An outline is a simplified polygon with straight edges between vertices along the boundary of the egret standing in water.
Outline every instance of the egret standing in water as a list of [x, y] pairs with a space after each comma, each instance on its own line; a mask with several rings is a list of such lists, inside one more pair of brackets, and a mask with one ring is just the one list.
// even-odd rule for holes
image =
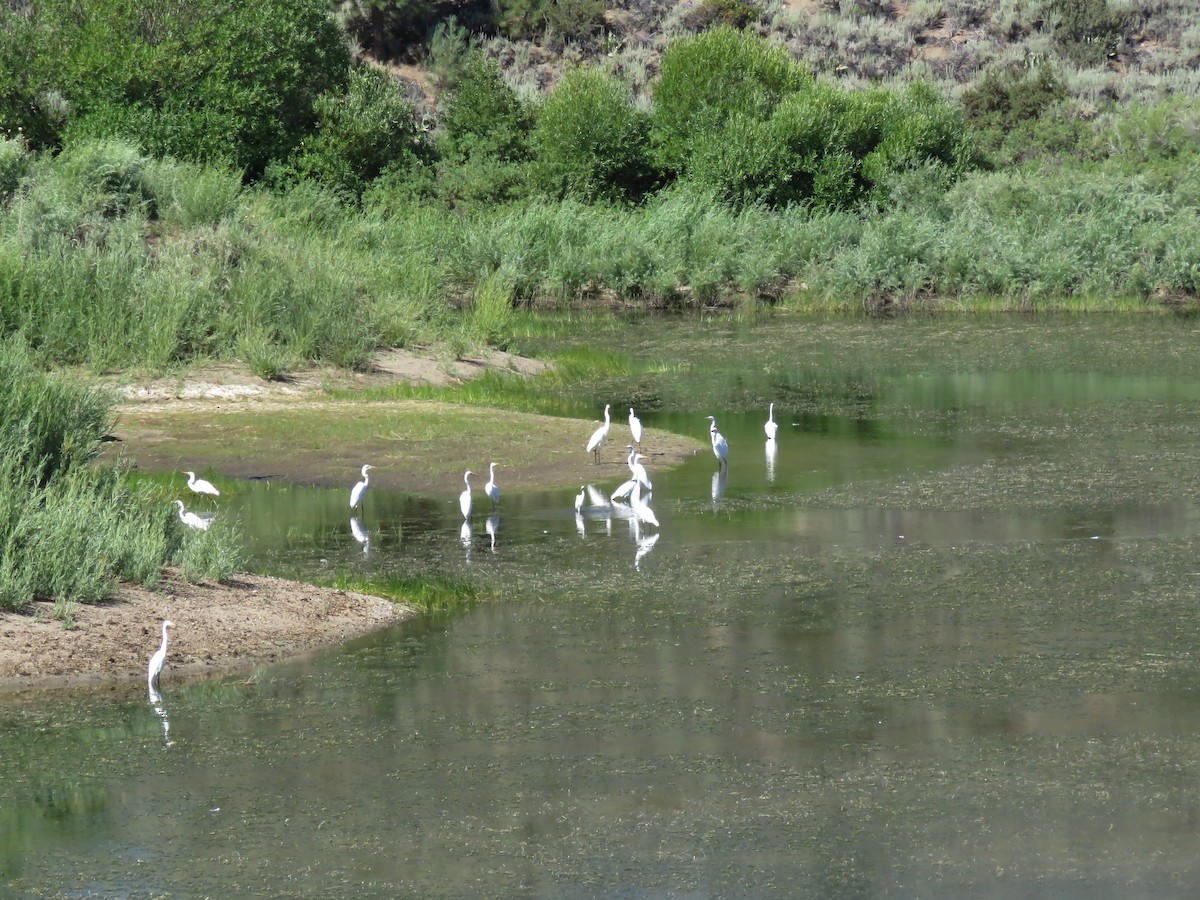
[[210, 523], [195, 513], [186, 510], [182, 500], [176, 500], [179, 510], [178, 514], [181, 521], [190, 528], [200, 530], [208, 530]]
[[606, 404], [604, 412], [604, 424], [597, 428], [591, 436], [587, 444], [586, 451], [594, 454], [595, 462], [598, 462], [598, 456], [599, 450], [607, 437], [611, 423], [610, 418], [610, 404]]
[[586, 486], [582, 484], [580, 490], [574, 501], [574, 508], [576, 513], [580, 513], [584, 505], [586, 497]]
[[474, 473], [470, 470], [466, 470], [464, 477], [464, 481], [466, 485], [466, 489], [459, 494], [459, 504], [464, 520], [469, 519], [472, 507], [472, 503], [471, 486], [469, 480], [470, 476]]
[[500, 491], [495, 482], [494, 471], [497, 463], [491, 462], [489, 470], [489, 479], [484, 488], [486, 495], [492, 500], [493, 510], [499, 504]]
[[632, 439], [635, 445], [640, 449], [643, 428], [639, 418], [635, 415], [633, 407], [630, 407], [629, 414], [629, 423]]
[[375, 467], [365, 463], [361, 469], [362, 480], [357, 483], [352, 489], [350, 496], [350, 508], [355, 509], [359, 507], [369, 486], [369, 470]]
[[218, 496], [220, 495], [220, 491], [208, 481], [203, 479], [197, 479], [193, 471], [184, 471], [189, 477], [187, 485], [193, 492]]
[[725, 466], [727, 462], [728, 445], [726, 439], [717, 429], [714, 416], [708, 416], [710, 423], [710, 437], [714, 454], [718, 460], [720, 466]]
[[778, 425], [773, 419], [773, 401], [769, 407], [769, 416], [767, 422], [763, 425], [767, 440], [772, 441], [776, 440]]
[[165, 619], [162, 624], [162, 641], [160, 647], [149, 660], [148, 669], [148, 687], [152, 689], [156, 688], [165, 662], [168, 640], [168, 628], [173, 627], [173, 623]]

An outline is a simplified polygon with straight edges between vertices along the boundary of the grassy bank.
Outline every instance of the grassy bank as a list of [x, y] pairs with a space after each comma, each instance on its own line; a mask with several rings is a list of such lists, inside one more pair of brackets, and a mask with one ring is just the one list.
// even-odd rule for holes
[[655, 308], [769, 301], [799, 308], [859, 313], [887, 305], [971, 309], [1139, 310], [1194, 300], [1200, 293], [1200, 153], [1184, 150], [1134, 166], [1123, 157], [1088, 165], [1045, 161], [1005, 171], [973, 173], [948, 186], [914, 175], [894, 187], [896, 202], [847, 210], [736, 208], [682, 188], [632, 207], [539, 200], [452, 215], [421, 204], [348, 206], [310, 186], [279, 194], [242, 187], [234, 174], [184, 163], [150, 160], [124, 144], [102, 143], [31, 160], [20, 188], [0, 210], [0, 331], [19, 334], [40, 363], [163, 371], [197, 360], [237, 358], [266, 379], [315, 361], [362, 369], [378, 347], [437, 341], [459, 354], [481, 344], [508, 344], [516, 305], [612, 304]]
[[184, 529], [161, 491], [127, 483], [118, 468], [92, 466], [110, 424], [111, 397], [100, 391], [39, 373], [20, 344], [11, 340], [0, 343], [0, 396], [6, 398], [0, 412], [0, 609], [19, 610], [35, 599], [55, 599], [57, 615], [70, 625], [72, 604], [111, 598], [120, 579], [154, 586], [167, 562], [177, 562], [190, 580], [224, 577], [238, 564], [237, 535], [220, 523], [199, 534]]

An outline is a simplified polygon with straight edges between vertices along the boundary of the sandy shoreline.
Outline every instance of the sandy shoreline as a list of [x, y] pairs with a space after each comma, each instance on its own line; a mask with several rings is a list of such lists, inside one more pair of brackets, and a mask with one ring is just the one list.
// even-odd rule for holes
[[0, 613], [0, 692], [77, 687], [145, 680], [147, 662], [161, 641], [160, 623], [165, 617], [173, 622], [162, 683], [168, 686], [173, 680], [234, 673], [332, 646], [416, 616], [415, 609], [382, 598], [259, 575], [237, 574], [222, 584], [188, 584], [172, 570], [156, 590], [123, 584], [114, 600], [100, 604], [75, 606], [71, 630], [52, 617], [53, 603], [35, 603], [22, 613]]

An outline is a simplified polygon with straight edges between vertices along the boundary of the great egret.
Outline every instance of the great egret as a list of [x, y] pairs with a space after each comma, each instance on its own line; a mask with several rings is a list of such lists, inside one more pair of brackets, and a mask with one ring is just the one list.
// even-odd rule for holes
[[632, 457], [630, 464], [631, 473], [634, 479], [644, 486], [647, 491], [652, 490], [652, 485], [645, 469], [640, 460], [649, 458], [640, 453], [635, 453]]
[[165, 619], [162, 624], [162, 642], [159, 648], [150, 658], [148, 666], [148, 687], [152, 689], [157, 687], [161, 673], [163, 669], [167, 651], [168, 637], [168, 628], [173, 627], [173, 623]]
[[466, 489], [459, 494], [459, 503], [464, 519], [469, 519], [472, 507], [472, 502], [471, 487], [469, 479], [473, 472], [467, 469], [464, 476], [464, 481], [466, 485]]
[[635, 415], [633, 407], [630, 407], [629, 414], [629, 424], [632, 438], [635, 445], [640, 447], [643, 428], [639, 418]]
[[598, 457], [599, 449], [606, 439], [608, 434], [611, 423], [610, 418], [610, 404], [606, 404], [604, 412], [604, 424], [597, 428], [591, 436], [587, 444], [586, 451], [594, 454], [595, 460], [598, 464]]
[[358, 508], [362, 500], [369, 485], [369, 470], [375, 467], [365, 463], [361, 469], [362, 480], [355, 484], [350, 494], [350, 508], [354, 509]]
[[494, 471], [497, 463], [491, 462], [489, 472], [489, 479], [484, 488], [485, 494], [491, 499], [493, 508], [499, 504], [500, 491], [495, 482]]
[[186, 510], [184, 504], [180, 499], [175, 501], [179, 508], [179, 518], [188, 527], [199, 530], [208, 530], [210, 523], [195, 513]]
[[189, 476], [187, 484], [188, 488], [197, 493], [220, 496], [220, 491], [208, 481], [203, 479], [197, 479], [193, 471], [184, 471]]
[[765, 434], [769, 441], [774, 441], [777, 435], [778, 425], [773, 418], [773, 401], [769, 406], [769, 416], [767, 421], [764, 425]]
[[766, 475], [768, 482], [774, 483], [776, 475], [777, 447], [777, 443], [773, 438], [765, 442], [766, 468]]
[[727, 462], [728, 445], [724, 436], [720, 434], [717, 428], [714, 416], [708, 416], [710, 423], [710, 437], [714, 454], [719, 461], [719, 465], [724, 466]]
[[580, 513], [584, 505], [586, 496], [586, 486], [582, 484], [578, 495], [575, 497], [574, 506], [576, 513]]

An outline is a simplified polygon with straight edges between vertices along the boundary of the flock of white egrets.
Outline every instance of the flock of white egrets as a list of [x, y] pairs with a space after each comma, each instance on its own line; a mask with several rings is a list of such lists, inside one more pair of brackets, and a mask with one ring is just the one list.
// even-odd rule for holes
[[[647, 457], [640, 452], [643, 430], [641, 422], [631, 406], [628, 419], [632, 443], [626, 446], [629, 452], [626, 462], [630, 470], [630, 478], [617, 487], [607, 499], [589, 485], [582, 485], [573, 505], [578, 519], [587, 503], [592, 505], [629, 502], [629, 513], [634, 522], [659, 527], [659, 522], [649, 504], [652, 483], [642, 462]], [[162, 643], [149, 661], [148, 682], [152, 700], [157, 693], [157, 686], [164, 664], [167, 648], [167, 630], [173, 623], [165, 620], [162, 624]], [[707, 416], [712, 449], [721, 471], [728, 465], [728, 442], [718, 429], [715, 416]], [[611, 428], [610, 403], [604, 408], [604, 422], [591, 434], [585, 449], [598, 462], [600, 449], [607, 440]], [[365, 463], [361, 468], [361, 478], [350, 491], [349, 502], [351, 510], [359, 511], [369, 484], [369, 471], [375, 466]], [[467, 470], [464, 475], [465, 488], [458, 497], [465, 529], [472, 513], [473, 503], [470, 479], [474, 472]], [[179, 518], [188, 527], [199, 530], [207, 530], [211, 520], [186, 509], [182, 500], [175, 500], [179, 508]], [[220, 496], [220, 491], [208, 481], [196, 478], [194, 471], [187, 471], [189, 489], [198, 494]], [[495, 478], [496, 462], [489, 464], [489, 479], [484, 487], [484, 493], [491, 501], [493, 513], [499, 505], [500, 491]], [[775, 442], [778, 430], [771, 403], [764, 428], [769, 446]], [[351, 524], [359, 543], [367, 541], [356, 518], [352, 518]]]

